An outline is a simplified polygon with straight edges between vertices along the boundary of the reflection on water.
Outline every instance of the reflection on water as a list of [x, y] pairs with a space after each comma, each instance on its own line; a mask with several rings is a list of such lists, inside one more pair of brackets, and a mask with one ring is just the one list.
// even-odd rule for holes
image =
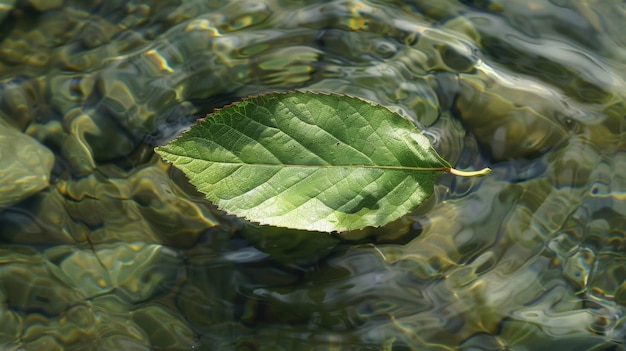
[[[30, 0], [0, 5], [0, 144], [0, 348], [10, 350], [156, 349], [249, 350], [553, 350], [623, 350], [626, 337], [626, 67], [626, 7], [622, 1], [318, 1], [276, 0], [254, 1], [48, 1]], [[441, 154], [461, 168], [493, 167], [492, 175], [479, 179], [439, 178], [433, 197], [412, 214], [384, 228], [347, 233], [342, 239], [321, 234], [262, 228], [220, 214], [187, 184], [182, 174], [156, 159], [151, 147], [166, 142], [207, 111], [248, 95], [296, 88], [347, 93], [383, 103], [425, 129]]]

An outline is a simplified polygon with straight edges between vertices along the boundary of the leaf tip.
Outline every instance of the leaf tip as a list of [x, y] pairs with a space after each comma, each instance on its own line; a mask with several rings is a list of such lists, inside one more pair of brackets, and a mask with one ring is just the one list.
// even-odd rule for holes
[[162, 146], [158, 146], [153, 148], [154, 152], [162, 158], [164, 157], [165, 151], [163, 147]]

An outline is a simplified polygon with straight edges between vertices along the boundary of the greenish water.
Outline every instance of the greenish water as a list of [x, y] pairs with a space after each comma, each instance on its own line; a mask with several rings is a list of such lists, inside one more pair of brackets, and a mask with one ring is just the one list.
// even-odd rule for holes
[[[626, 4], [622, 1], [450, 1], [299, 1], [295, 0], [233, 1], [138, 1], [0, 0], [0, 350], [625, 350], [626, 326]], [[493, 167], [491, 175], [479, 179], [439, 178], [433, 198], [409, 215], [387, 227], [337, 236], [259, 227], [219, 213], [187, 184], [184, 176], [159, 160], [151, 149], [169, 140], [208, 111], [249, 95], [294, 88], [345, 93], [377, 101], [424, 128], [439, 152], [459, 169]]]

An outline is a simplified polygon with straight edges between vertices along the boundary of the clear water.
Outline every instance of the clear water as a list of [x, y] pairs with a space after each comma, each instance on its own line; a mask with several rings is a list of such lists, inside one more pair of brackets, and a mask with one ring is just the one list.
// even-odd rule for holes
[[[30, 1], [4, 1], [0, 15], [0, 349], [11, 350], [624, 350], [626, 335], [626, 4], [622, 1], [426, 1], [193, 1]], [[389, 106], [424, 129], [442, 155], [460, 168], [493, 167], [492, 175], [478, 179], [439, 178], [433, 198], [408, 216], [386, 227], [335, 236], [259, 227], [219, 213], [186, 183], [184, 176], [155, 157], [152, 147], [166, 142], [207, 112], [245, 96], [294, 88], [356, 95]]]

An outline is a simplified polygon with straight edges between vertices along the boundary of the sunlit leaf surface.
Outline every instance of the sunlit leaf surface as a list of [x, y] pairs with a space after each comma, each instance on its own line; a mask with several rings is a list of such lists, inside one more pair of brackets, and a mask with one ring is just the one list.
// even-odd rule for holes
[[230, 213], [264, 224], [316, 231], [343, 231], [383, 225], [403, 215], [421, 203], [432, 193], [435, 179], [451, 166], [439, 157], [425, 136], [408, 121], [383, 106], [357, 98], [333, 94], [321, 94], [302, 92], [292, 92], [257, 96], [228, 106], [210, 115], [168, 145], [155, 149], [159, 154], [184, 172], [195, 186], [220, 208]]

